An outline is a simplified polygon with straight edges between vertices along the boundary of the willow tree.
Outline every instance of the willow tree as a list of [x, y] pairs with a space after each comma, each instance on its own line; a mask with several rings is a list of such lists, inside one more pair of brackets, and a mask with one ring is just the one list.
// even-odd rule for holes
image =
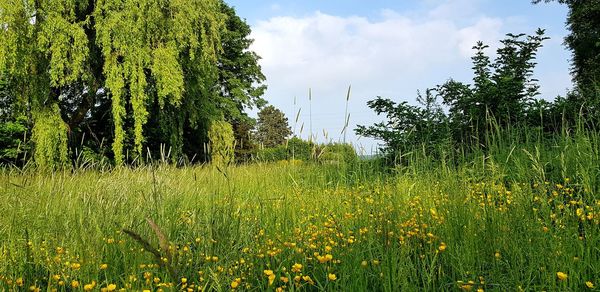
[[[220, 49], [220, 35], [225, 19], [218, 0], [193, 1], [189, 0], [2, 0], [0, 4], [0, 71], [10, 75], [18, 95], [15, 99], [29, 109], [37, 152], [45, 153], [43, 157], [58, 157], [51, 150], [56, 148], [60, 157], [65, 155], [64, 146], [50, 145], [49, 140], [64, 144], [66, 139], [48, 139], [52, 136], [62, 137], [65, 131], [69, 132], [78, 125], [101, 96], [108, 96], [111, 101], [114, 136], [112, 147], [117, 165], [123, 163], [123, 150], [126, 137], [130, 132], [134, 152], [141, 154], [144, 143], [144, 126], [148, 119], [148, 107], [156, 103], [161, 107], [181, 108], [188, 105], [183, 103], [201, 104], [203, 83], [196, 81], [204, 75], [215, 75], [217, 54]], [[57, 104], [71, 99], [72, 110], [65, 112], [57, 111]], [[133, 121], [131, 127], [125, 123], [125, 118], [131, 116]], [[54, 159], [64, 162], [64, 157]], [[190, 115], [191, 120], [199, 118]], [[56, 126], [61, 119], [63, 124]]]

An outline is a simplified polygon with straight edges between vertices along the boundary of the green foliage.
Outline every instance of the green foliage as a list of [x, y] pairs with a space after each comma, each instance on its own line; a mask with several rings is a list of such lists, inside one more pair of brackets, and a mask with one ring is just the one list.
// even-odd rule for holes
[[[588, 282], [595, 286], [599, 284], [600, 207], [597, 203], [600, 189], [600, 136], [598, 132], [583, 130], [556, 136], [553, 143], [512, 143], [521, 140], [514, 132], [501, 133], [506, 139], [488, 154], [482, 152], [458, 165], [433, 164], [408, 173], [401, 167], [390, 173], [382, 172], [368, 161], [361, 161], [349, 168], [317, 163], [267, 163], [230, 167], [226, 178], [215, 168], [202, 166], [178, 167], [167, 165], [99, 171], [58, 171], [51, 174], [30, 170], [0, 169], [0, 247], [2, 251], [0, 290], [59, 290], [77, 280], [81, 286], [96, 282], [96, 290], [108, 290], [108, 284], [128, 290], [163, 289], [169, 285], [202, 287], [206, 290], [229, 290], [232, 283], [242, 282], [237, 290], [271, 290], [291, 283], [302, 272], [297, 291], [499, 291], [587, 291]], [[137, 241], [123, 233], [121, 229], [132, 230], [153, 247], [161, 240], [172, 247], [171, 259], [165, 266], [163, 258], [151, 256]], [[161, 237], [145, 221], [149, 216], [160, 228]], [[264, 270], [271, 270], [276, 277], [271, 285]], [[557, 277], [558, 272], [569, 275], [565, 281]]]
[[256, 140], [266, 148], [270, 148], [285, 144], [285, 142], [287, 137], [292, 134], [291, 129], [288, 124], [288, 120], [285, 116], [283, 112], [271, 105], [266, 107], [265, 107], [258, 113], [258, 117], [256, 135]]
[[284, 144], [273, 147], [266, 147], [259, 150], [256, 155], [257, 160], [265, 162], [271, 162], [287, 160], [315, 161], [316, 155], [317, 145], [312, 142], [303, 140], [297, 137], [293, 137]]
[[248, 117], [240, 117], [242, 118], [233, 119], [232, 125], [234, 132], [236, 149], [235, 147], [235, 156], [237, 162], [249, 162], [256, 153], [258, 149], [258, 146], [252, 137], [252, 131], [254, 128], [256, 121]]
[[330, 143], [322, 147], [318, 160], [323, 163], [330, 164], [351, 164], [357, 162], [358, 157], [354, 148], [350, 144], [338, 143]]
[[61, 168], [67, 166], [69, 160], [67, 142], [67, 126], [61, 118], [58, 106], [55, 105], [52, 109], [43, 110], [36, 112], [34, 118], [35, 122], [32, 135], [35, 142], [35, 149], [34, 158], [37, 165], [43, 169], [52, 169]]
[[262, 72], [258, 61], [260, 58], [257, 54], [249, 49], [254, 40], [250, 38], [251, 29], [249, 25], [235, 13], [234, 8], [229, 6], [223, 1], [221, 1], [221, 12], [228, 17], [221, 32], [221, 38], [222, 50], [218, 54], [218, 89], [223, 101], [221, 105], [222, 109], [230, 119], [237, 119], [244, 118], [242, 115], [244, 108], [262, 107], [266, 104], [265, 100], [261, 98], [267, 88], [263, 83], [266, 79]]
[[234, 161], [235, 140], [232, 126], [228, 122], [221, 120], [217, 121], [213, 121], [208, 132], [208, 136], [210, 143], [210, 148], [212, 164], [220, 169], [224, 169]]
[[5, 75], [0, 73], [0, 164], [9, 164], [21, 166], [26, 163], [27, 154], [30, 154], [31, 150], [30, 127], [28, 118], [23, 111], [15, 102], [15, 96], [11, 91], [9, 83], [9, 78]]
[[421, 103], [422, 107], [410, 105], [406, 102], [402, 102], [397, 104], [391, 100], [379, 97], [367, 103], [378, 114], [385, 114], [388, 120], [369, 127], [359, 125], [355, 131], [360, 135], [380, 139], [386, 142], [386, 153], [391, 156], [395, 160], [416, 147], [424, 146], [428, 152], [434, 152], [438, 146], [448, 140], [450, 135], [447, 118], [442, 110], [441, 106], [435, 102], [434, 90], [427, 90], [424, 98], [419, 95], [418, 101]]
[[307, 161], [314, 160], [315, 156], [315, 151], [317, 146], [313, 142], [309, 141], [303, 140], [295, 136], [287, 141], [286, 147], [288, 151], [287, 159], [291, 159]]
[[[162, 108], [166, 101], [176, 106], [180, 104], [185, 87], [182, 65], [185, 61], [186, 65], [201, 68], [216, 60], [216, 48], [219, 43], [219, 32], [223, 24], [223, 19], [220, 15], [218, 1], [202, 1], [198, 2], [172, 1], [162, 4], [152, 1], [127, 1], [122, 6], [120, 1], [103, 1], [98, 3], [93, 15], [96, 21], [97, 38], [105, 61], [103, 70], [106, 74], [106, 86], [113, 95], [113, 117], [115, 125], [115, 136], [113, 147], [117, 164], [122, 163], [122, 149], [125, 136], [122, 121], [126, 113], [123, 93], [128, 89], [134, 120], [134, 141], [136, 153], [141, 154], [144, 140], [143, 129], [149, 114], [147, 109], [148, 97], [146, 90], [149, 82], [146, 72], [151, 72], [157, 90], [158, 102]], [[187, 58], [182, 60], [181, 56], [187, 54]]]
[[289, 156], [288, 149], [284, 145], [280, 145], [275, 147], [269, 148], [264, 148], [258, 151], [257, 153], [257, 157], [258, 161], [267, 162], [273, 162], [285, 160], [288, 160]]
[[286, 144], [268, 148], [264, 148], [258, 151], [256, 157], [258, 161], [269, 162], [273, 162], [285, 160], [295, 161], [316, 162], [327, 164], [349, 164], [357, 162], [358, 157], [352, 145], [343, 143], [316, 144], [310, 141], [303, 140], [297, 137], [294, 137], [286, 141]]
[[[529, 121], [538, 122], [527, 115], [533, 112], [529, 108], [538, 92], [538, 86], [533, 76], [536, 53], [546, 38], [541, 28], [532, 36], [508, 34], [506, 39], [500, 42], [504, 45], [497, 49], [497, 56], [493, 63], [484, 52], [488, 47], [479, 41], [475, 47], [476, 53], [472, 59], [474, 73], [473, 86], [450, 80], [434, 89], [427, 89], [425, 96], [418, 95], [419, 106], [410, 105], [406, 101], [399, 104], [380, 97], [367, 103], [378, 114], [385, 114], [388, 121], [369, 126], [359, 126], [356, 130], [357, 134], [383, 140], [386, 144], [385, 152], [396, 159], [414, 150], [424, 151], [438, 157], [446, 155], [448, 146], [456, 145], [476, 148], [487, 145], [490, 132], [522, 124]], [[448, 110], [447, 115], [437, 101], [438, 97]]]
[[83, 169], [87, 168], [104, 169], [110, 167], [110, 160], [106, 156], [101, 153], [97, 153], [94, 149], [84, 146], [79, 154], [77, 152], [77, 158], [75, 162], [77, 168], [81, 168]]
[[[565, 43], [571, 50], [573, 54], [572, 63], [572, 72], [577, 85], [578, 90], [582, 93], [583, 97], [590, 100], [595, 99], [600, 99], [600, 67], [597, 65], [600, 64], [600, 1], [594, 0], [590, 1], [560, 0], [556, 2], [568, 5], [569, 13], [567, 19], [566, 24], [571, 33], [565, 39]], [[542, 0], [534, 0], [533, 3], [537, 3], [542, 2]], [[551, 2], [554, 0], [546, 0], [543, 2]]]
[[28, 125], [26, 117], [22, 116], [15, 121], [0, 122], [0, 164], [15, 164], [19, 165], [23, 163], [21, 161], [30, 149], [30, 143], [28, 143], [27, 135], [28, 131]]
[[[116, 164], [123, 164], [123, 149], [133, 150], [133, 156], [141, 154], [146, 140], [144, 128], [150, 117], [149, 108], [156, 103], [161, 109], [167, 105], [181, 117], [167, 135], [169, 141], [180, 153], [184, 121], [196, 126], [207, 115], [193, 112], [189, 109], [217, 102], [213, 99], [218, 57], [222, 49], [220, 38], [227, 17], [221, 13], [221, 0], [197, 1], [158, 1], [109, 0], [89, 1], [73, 1], [0, 1], [0, 23], [4, 26], [0, 30], [0, 72], [5, 72], [15, 80], [11, 85], [18, 94], [13, 102], [45, 110], [60, 102], [62, 115], [75, 139], [87, 132], [100, 145], [104, 140], [111, 141]], [[112, 132], [92, 133], [89, 122], [97, 123], [96, 117], [113, 125]], [[105, 108], [105, 103], [110, 104], [110, 112], [95, 116], [93, 107]], [[177, 110], [185, 103], [184, 110]], [[101, 137], [97, 134], [110, 134]]]
[[[539, 29], [534, 36], [528, 36], [524, 39], [525, 34], [508, 34], [508, 37], [500, 42], [504, 45], [497, 50], [497, 56], [493, 63], [485, 53], [485, 49], [489, 48], [480, 41], [474, 48], [477, 54], [472, 58], [474, 72], [473, 87], [451, 80], [437, 88], [438, 94], [449, 108], [449, 117], [454, 134], [454, 139], [472, 144], [481, 142], [488, 129], [487, 121], [491, 118], [498, 122], [498, 126], [504, 127], [524, 121], [527, 106], [538, 93], [538, 87], [536, 80], [532, 78], [537, 50], [542, 46], [542, 42], [548, 38], [544, 36], [544, 30]], [[477, 141], [472, 141], [473, 137]]]
[[[595, 0], [591, 1], [558, 0], [559, 3], [566, 4], [569, 9], [569, 13], [566, 22], [566, 26], [570, 30], [570, 34], [565, 37], [565, 43], [572, 52], [571, 65], [571, 72], [576, 85], [574, 92], [570, 93], [566, 99], [568, 106], [563, 108], [568, 111], [563, 112], [567, 119], [571, 124], [575, 124], [573, 117], [582, 114], [586, 116], [592, 123], [586, 126], [596, 126], [600, 124], [600, 12], [600, 1]], [[533, 3], [537, 3], [542, 2], [542, 0], [534, 0]], [[553, 2], [553, 0], [546, 0], [543, 2]]]

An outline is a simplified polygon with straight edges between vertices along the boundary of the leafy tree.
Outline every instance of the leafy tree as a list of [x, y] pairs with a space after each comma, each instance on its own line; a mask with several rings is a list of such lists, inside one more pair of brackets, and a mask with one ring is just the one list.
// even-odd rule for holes
[[448, 134], [447, 119], [440, 105], [435, 101], [434, 90], [427, 90], [424, 98], [419, 93], [418, 100], [420, 106], [411, 105], [406, 102], [397, 103], [391, 100], [380, 97], [366, 103], [379, 115], [385, 115], [387, 120], [368, 127], [360, 125], [354, 130], [358, 135], [375, 138], [385, 142], [384, 152], [395, 159], [407, 151], [411, 151], [415, 147], [423, 145], [430, 151], [433, 151], [435, 147], [448, 138]]
[[[35, 113], [45, 113], [53, 116], [34, 119], [35, 126], [54, 131], [69, 131], [79, 126], [90, 110], [105, 94], [110, 101], [113, 130], [112, 148], [117, 165], [123, 163], [126, 138], [132, 139], [132, 152], [141, 154], [145, 140], [143, 129], [149, 118], [149, 107], [155, 104], [171, 113], [184, 109], [178, 117], [179, 127], [175, 133], [182, 133], [181, 126], [184, 122], [195, 126], [202, 116], [193, 108], [212, 102], [206, 89], [216, 77], [216, 62], [220, 44], [220, 33], [224, 25], [224, 18], [220, 10], [221, 1], [213, 0], [200, 1], [106, 0], [46, 1], [0, 1], [0, 72], [7, 72], [15, 81], [13, 85], [18, 93], [15, 99]], [[45, 153], [56, 151], [63, 155], [64, 146], [37, 142], [36, 150]], [[56, 111], [56, 105], [60, 103], [70, 111]], [[66, 125], [51, 128], [61, 120]], [[65, 143], [65, 139], [56, 139], [54, 143]]]
[[472, 58], [474, 75], [472, 86], [451, 80], [436, 88], [444, 104], [449, 106], [449, 116], [454, 139], [466, 144], [481, 143], [488, 128], [488, 122], [494, 120], [501, 128], [523, 121], [527, 106], [539, 92], [539, 86], [533, 76], [533, 72], [537, 50], [542, 46], [543, 41], [548, 38], [544, 36], [545, 30], [539, 29], [534, 35], [528, 36], [524, 34], [508, 34], [506, 39], [501, 41], [502, 45], [497, 51], [497, 58], [493, 61], [484, 53], [488, 46], [479, 41], [473, 48], [476, 52]]
[[262, 107], [267, 103], [262, 97], [267, 87], [263, 83], [266, 79], [262, 72], [258, 62], [260, 58], [257, 54], [249, 49], [254, 40], [250, 38], [251, 29], [249, 25], [236, 14], [234, 8], [230, 7], [223, 1], [221, 1], [221, 11], [227, 18], [221, 33], [221, 38], [222, 50], [218, 55], [218, 72], [219, 78], [217, 83], [219, 94], [223, 99], [222, 108], [230, 116], [237, 119], [243, 114], [245, 108]]
[[[545, 2], [550, 2], [555, 1], [567, 5], [569, 12], [566, 23], [570, 33], [565, 39], [565, 43], [572, 52], [571, 67], [571, 72], [576, 85], [575, 91], [571, 93], [563, 100], [559, 99], [556, 104], [563, 110], [562, 114], [566, 123], [572, 125], [576, 124], [581, 116], [589, 125], [594, 126], [594, 124], [600, 123], [600, 1], [596, 0], [583, 1], [581, 0], [543, 0]], [[533, 0], [532, 3], [540, 3], [542, 0]]]
[[251, 137], [251, 131], [257, 122], [248, 116], [245, 111], [254, 107], [261, 108], [267, 103], [262, 97], [267, 87], [263, 84], [266, 79], [258, 62], [260, 58], [256, 53], [249, 49], [254, 40], [250, 38], [251, 29], [249, 25], [237, 15], [234, 8], [221, 1], [221, 12], [227, 16], [221, 35], [222, 50], [218, 53], [218, 78], [215, 90], [216, 94], [219, 98], [218, 104], [226, 119], [232, 125], [234, 132], [236, 158], [240, 160], [249, 160], [256, 149], [256, 144]]
[[[370, 126], [360, 126], [355, 130], [357, 134], [383, 140], [386, 144], [385, 151], [396, 156], [422, 146], [431, 154], [437, 154], [438, 146], [453, 140], [454, 144], [468, 145], [482, 145], [491, 121], [495, 121], [498, 126], [503, 128], [527, 121], [528, 105], [534, 101], [534, 97], [538, 94], [538, 86], [533, 76], [536, 53], [546, 38], [543, 30], [539, 29], [533, 36], [508, 34], [506, 39], [500, 41], [503, 45], [497, 51], [497, 57], [493, 62], [485, 53], [487, 46], [480, 42], [474, 47], [476, 53], [472, 59], [474, 72], [473, 85], [461, 83], [451, 79], [445, 83], [427, 91], [425, 97], [418, 95], [419, 107], [403, 102], [398, 104], [388, 99], [378, 98], [367, 103], [378, 114], [386, 114], [387, 121]], [[447, 116], [438, 103], [438, 97], [447, 108]]]
[[[567, 19], [567, 26], [571, 33], [565, 39], [565, 43], [571, 50], [573, 54], [572, 63], [572, 72], [578, 88], [585, 96], [592, 96], [596, 98], [600, 98], [600, 1], [596, 0], [558, 0], [557, 2], [568, 5], [569, 13]], [[542, 0], [534, 0], [533, 3], [540, 3]], [[545, 2], [551, 2], [556, 0], [543, 0]]]
[[284, 144], [286, 140], [286, 138], [292, 134], [291, 129], [288, 124], [288, 120], [285, 116], [283, 112], [271, 105], [263, 108], [258, 114], [258, 118], [256, 135], [257, 141], [265, 147], [269, 148]]
[[[236, 141], [236, 154], [247, 156], [251, 154], [253, 145], [249, 140], [249, 127], [255, 123], [245, 112], [248, 108], [261, 107], [266, 103], [262, 96], [266, 87], [263, 83], [265, 78], [258, 63], [259, 57], [249, 49], [253, 41], [250, 37], [250, 27], [240, 17], [236, 15], [235, 10], [223, 1], [219, 1], [219, 7], [222, 14], [226, 17], [224, 25], [220, 30], [221, 50], [217, 51], [216, 68], [204, 77], [204, 81], [197, 94], [206, 97], [191, 106], [184, 108], [167, 107], [162, 109], [156, 104], [150, 113], [148, 125], [145, 129], [148, 147], [152, 149], [160, 149], [160, 145], [170, 145], [175, 158], [181, 154], [187, 157], [201, 158], [206, 157], [205, 146], [208, 142], [207, 132], [213, 120], [220, 119], [223, 115], [233, 127]], [[195, 123], [184, 123], [181, 115], [194, 116]]]

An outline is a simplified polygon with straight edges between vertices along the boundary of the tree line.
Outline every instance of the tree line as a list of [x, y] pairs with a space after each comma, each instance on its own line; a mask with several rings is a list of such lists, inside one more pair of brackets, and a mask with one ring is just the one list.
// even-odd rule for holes
[[[82, 157], [95, 161], [107, 161], [117, 165], [143, 163], [157, 157], [165, 158], [172, 162], [207, 161], [214, 149], [245, 159], [259, 155], [271, 160], [321, 156], [325, 147], [298, 139], [287, 140], [291, 133], [285, 115], [264, 100], [265, 78], [258, 63], [259, 56], [249, 49], [252, 42], [249, 25], [223, 0], [190, 1], [124, 0], [94, 0], [52, 1], [0, 1], [0, 163], [22, 165], [34, 160], [37, 166], [51, 168], [67, 166]], [[600, 0], [580, 1], [558, 0], [569, 8], [567, 23], [570, 33], [564, 41], [573, 54], [572, 69], [574, 88], [570, 93], [551, 102], [537, 98], [539, 87], [533, 73], [536, 63], [536, 54], [547, 38], [541, 29], [533, 34], [507, 34], [493, 60], [487, 54], [488, 45], [479, 42], [474, 46], [472, 84], [451, 80], [417, 95], [418, 106], [379, 97], [367, 103], [371, 108], [387, 117], [386, 122], [356, 128], [358, 134], [377, 138], [385, 142], [384, 152], [394, 157], [420, 146], [434, 154], [442, 145], [486, 148], [491, 132], [516, 127], [534, 128], [550, 135], [585, 121], [584, 127], [597, 127], [600, 117]], [[260, 108], [258, 121], [248, 117], [247, 109]], [[339, 153], [352, 152], [344, 146], [328, 145]], [[229, 145], [209, 145], [212, 140]]]

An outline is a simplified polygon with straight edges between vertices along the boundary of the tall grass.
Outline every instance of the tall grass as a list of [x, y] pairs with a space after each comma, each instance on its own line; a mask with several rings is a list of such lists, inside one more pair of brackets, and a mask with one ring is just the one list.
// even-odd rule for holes
[[61, 172], [39, 172], [34, 168], [1, 170], [0, 183], [0, 289], [56, 289], [61, 291], [86, 289], [146, 289], [275, 290], [410, 291], [417, 290], [440, 291], [470, 290], [505, 291], [550, 291], [583, 290], [600, 284], [600, 202], [599, 193], [600, 137], [596, 130], [583, 127], [548, 137], [533, 129], [515, 128], [489, 133], [487, 146], [476, 149], [453, 149], [441, 144], [442, 156], [433, 156], [421, 148], [405, 153], [406, 164], [389, 171], [378, 160], [358, 161], [348, 164], [315, 164], [287, 161], [237, 166], [224, 170], [200, 166], [176, 167], [160, 164], [132, 169], [120, 168], [109, 170], [79, 169]]

